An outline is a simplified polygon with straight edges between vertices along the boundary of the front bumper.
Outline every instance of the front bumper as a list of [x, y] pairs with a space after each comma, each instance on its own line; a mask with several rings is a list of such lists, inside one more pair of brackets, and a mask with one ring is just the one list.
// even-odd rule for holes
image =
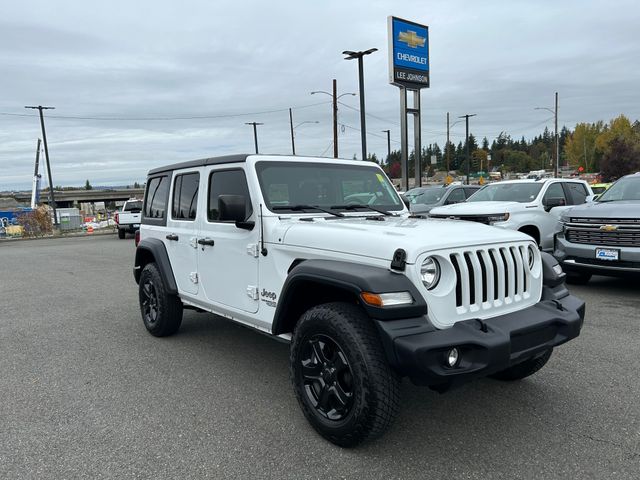
[[[584, 320], [585, 302], [569, 294], [563, 284], [555, 288], [544, 287], [543, 299], [538, 304], [520, 311], [480, 321], [475, 319], [458, 322], [451, 328], [440, 330], [425, 325], [427, 319], [410, 319], [377, 323], [390, 362], [401, 375], [410, 377], [414, 383], [442, 390], [497, 372], [536, 356], [551, 348], [562, 344], [578, 336]], [[445, 361], [447, 353], [453, 346], [459, 350], [461, 359], [459, 365], [453, 368], [447, 366]]]
[[[556, 235], [553, 255], [562, 266], [565, 271], [584, 272], [602, 275], [610, 275], [615, 276], [633, 273], [640, 273], [640, 247], [626, 246], [607, 246], [571, 243], [561, 234]], [[619, 250], [619, 261], [596, 260], [595, 250], [600, 247], [605, 248]]]

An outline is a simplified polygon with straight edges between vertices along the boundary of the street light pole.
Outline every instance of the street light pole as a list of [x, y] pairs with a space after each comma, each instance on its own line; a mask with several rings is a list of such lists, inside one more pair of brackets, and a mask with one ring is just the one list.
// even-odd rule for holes
[[49, 180], [49, 190], [50, 202], [53, 210], [54, 222], [54, 226], [58, 226], [58, 222], [53, 183], [51, 172], [50, 162], [44, 120], [43, 114], [43, 110], [55, 109], [55, 107], [42, 106], [25, 106], [25, 108], [30, 109], [37, 109], [39, 113], [41, 128], [43, 139], [47, 172]]
[[290, 126], [291, 139], [292, 149], [292, 155], [296, 156], [295, 155], [295, 148], [294, 135], [294, 131], [292, 113], [292, 108], [289, 108]]
[[263, 125], [263, 123], [253, 122], [247, 122], [244, 124], [248, 125], [252, 125], [253, 127], [254, 137], [255, 149], [255, 153], [258, 154], [258, 147], [257, 130], [257, 126], [259, 125]]
[[466, 159], [467, 163], [466, 182], [467, 186], [469, 184], [470, 170], [470, 157], [469, 134], [469, 118], [478, 115], [476, 114], [467, 114], [459, 117], [460, 118], [464, 118], [466, 122]]
[[338, 158], [339, 155], [338, 150], [338, 124], [337, 117], [338, 109], [337, 104], [338, 104], [337, 100], [343, 96], [348, 95], [355, 96], [355, 93], [344, 93], [340, 95], [337, 95], [337, 83], [336, 79], [333, 79], [333, 94], [325, 91], [311, 91], [311, 95], [315, 94], [320, 93], [328, 95], [332, 97], [333, 126], [333, 144], [334, 158]]
[[387, 163], [388, 163], [390, 159], [391, 148], [390, 147], [390, 130], [388, 129], [386, 130], [382, 130], [382, 132], [387, 134], [387, 152], [388, 150]]
[[555, 103], [554, 110], [546, 107], [536, 107], [535, 110], [546, 110], [550, 112], [554, 115], [554, 129], [555, 137], [554, 154], [555, 158], [554, 165], [554, 177], [557, 178], [559, 173], [559, 146], [558, 123], [558, 92], [555, 92]]
[[352, 51], [342, 51], [343, 55], [346, 55], [345, 60], [358, 59], [359, 84], [360, 104], [361, 132], [362, 152], [362, 160], [367, 160], [366, 135], [365, 104], [364, 91], [364, 80], [363, 61], [363, 57], [377, 51], [377, 48], [373, 48], [365, 51], [360, 51], [356, 52]]

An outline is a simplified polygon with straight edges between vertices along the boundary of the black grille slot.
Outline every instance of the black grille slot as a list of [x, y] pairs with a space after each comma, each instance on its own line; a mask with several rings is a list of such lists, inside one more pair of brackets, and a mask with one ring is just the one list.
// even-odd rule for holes
[[475, 274], [472, 262], [471, 261], [469, 252], [465, 252], [464, 257], [469, 273], [469, 281], [470, 301], [471, 306], [476, 303], [475, 280]]
[[462, 284], [461, 273], [457, 258], [451, 253], [450, 258], [456, 274], [456, 306], [458, 307], [462, 305]]
[[499, 283], [498, 282], [498, 268], [497, 263], [494, 257], [494, 252], [493, 250], [489, 250], [489, 256], [492, 263], [493, 270], [494, 294], [494, 300], [497, 300], [499, 296], [498, 287]]
[[516, 253], [514, 252], [515, 248], [509, 248], [508, 251], [511, 255], [512, 260], [513, 258], [514, 268], [515, 266], [514, 271], [515, 275], [514, 276], [515, 290], [516, 294], [518, 293], [519, 281], [520, 281], [519, 277], [520, 277], [519, 273], [518, 264], [516, 257]]
[[481, 268], [482, 282], [482, 302], [487, 302], [488, 298], [488, 284], [487, 271], [482, 254], [478, 253], [477, 256]]
[[509, 276], [509, 272], [507, 259], [504, 252], [504, 249], [500, 248], [499, 252], [502, 258], [504, 266], [504, 296], [506, 299], [509, 295], [509, 282], [512, 281]]

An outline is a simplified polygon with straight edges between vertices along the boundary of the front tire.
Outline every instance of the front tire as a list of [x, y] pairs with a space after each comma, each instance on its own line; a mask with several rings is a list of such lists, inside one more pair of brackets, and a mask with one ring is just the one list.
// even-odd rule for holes
[[143, 269], [140, 276], [139, 285], [139, 300], [142, 318], [146, 329], [153, 335], [159, 337], [168, 336], [176, 333], [181, 324], [183, 313], [183, 306], [178, 296], [167, 293], [162, 277], [155, 263], [148, 263]]
[[503, 381], [514, 381], [523, 379], [539, 371], [548, 361], [552, 353], [553, 349], [549, 349], [539, 356], [515, 365], [509, 368], [491, 375], [489, 376], [492, 378]]
[[317, 432], [332, 443], [344, 447], [353, 447], [364, 441], [379, 437], [390, 427], [398, 411], [399, 397], [399, 378], [387, 362], [381, 342], [371, 321], [358, 306], [344, 303], [329, 303], [314, 307], [303, 314], [295, 329], [290, 349], [290, 375], [298, 401], [306, 418]]

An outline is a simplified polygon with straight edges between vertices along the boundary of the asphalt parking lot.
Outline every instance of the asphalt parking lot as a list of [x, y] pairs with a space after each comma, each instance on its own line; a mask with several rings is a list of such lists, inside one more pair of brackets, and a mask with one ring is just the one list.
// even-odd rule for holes
[[640, 478], [640, 283], [596, 276], [587, 286], [573, 287], [573, 292], [587, 301], [587, 317], [581, 337], [557, 349], [544, 370], [516, 384], [484, 379], [442, 395], [404, 381], [400, 415], [389, 433], [379, 441], [346, 451], [323, 441], [304, 420], [289, 383], [286, 345], [211, 315], [187, 311], [179, 335], [158, 340], [145, 331], [138, 311], [137, 288], [131, 273], [134, 251], [133, 240], [105, 236], [0, 243], [0, 479], [143, 478], [158, 479], [235, 478]]

